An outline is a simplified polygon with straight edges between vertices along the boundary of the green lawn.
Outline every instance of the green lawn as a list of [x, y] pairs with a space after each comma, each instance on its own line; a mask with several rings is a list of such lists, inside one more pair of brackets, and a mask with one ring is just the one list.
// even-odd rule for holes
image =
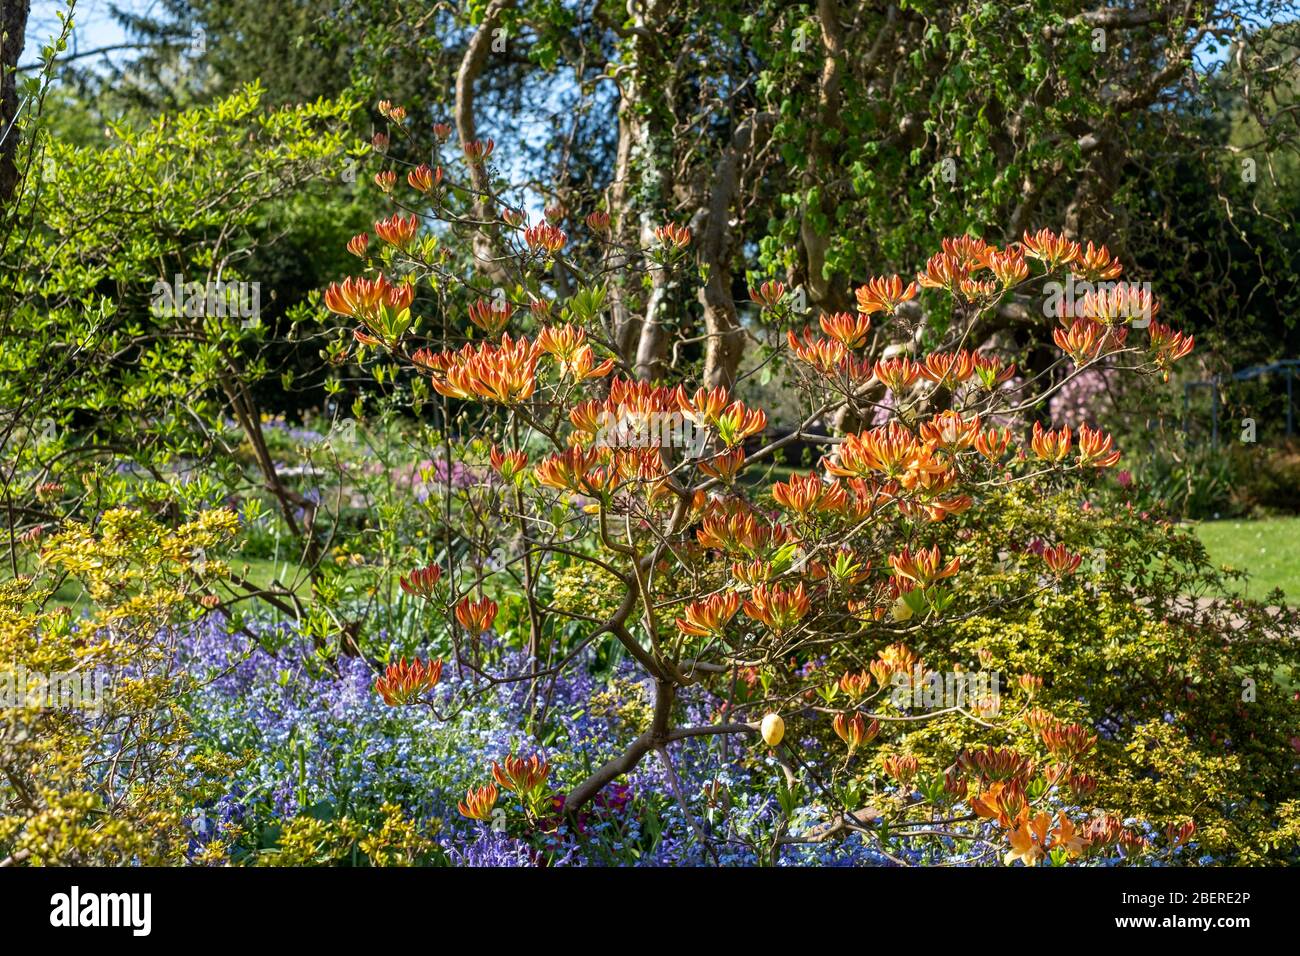
[[1261, 598], [1276, 586], [1286, 591], [1289, 605], [1300, 595], [1300, 516], [1259, 520], [1227, 520], [1202, 522], [1195, 528], [1213, 562], [1250, 572], [1247, 588], [1248, 597]]

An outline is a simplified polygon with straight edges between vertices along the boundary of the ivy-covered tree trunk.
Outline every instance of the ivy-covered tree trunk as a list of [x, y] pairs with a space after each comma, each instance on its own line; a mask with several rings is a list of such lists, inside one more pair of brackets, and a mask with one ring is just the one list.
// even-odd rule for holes
[[0, 5], [0, 203], [7, 203], [15, 193], [19, 174], [16, 160], [18, 140], [17, 116], [20, 104], [17, 92], [17, 73], [18, 59], [23, 48], [26, 26], [30, 11], [30, 0], [4, 0]]

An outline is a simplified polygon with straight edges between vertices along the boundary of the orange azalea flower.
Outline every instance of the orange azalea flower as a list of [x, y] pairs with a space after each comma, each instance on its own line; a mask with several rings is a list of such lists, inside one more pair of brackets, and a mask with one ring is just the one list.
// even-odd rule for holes
[[753, 555], [759, 555], [771, 546], [783, 543], [790, 536], [781, 525], [768, 526], [752, 513], [743, 514], [712, 515], [705, 518], [697, 532], [697, 540], [702, 547], [726, 551], [743, 551]]
[[1079, 466], [1089, 466], [1101, 468], [1113, 466], [1120, 460], [1121, 454], [1119, 450], [1112, 450], [1113, 441], [1112, 436], [1097, 429], [1091, 429], [1086, 423], [1079, 426]]
[[366, 322], [373, 320], [381, 314], [395, 316], [410, 307], [414, 296], [414, 287], [407, 283], [392, 284], [385, 276], [381, 275], [374, 280], [358, 277], [349, 277], [341, 283], [330, 283], [324, 295], [325, 305], [330, 311]]
[[[885, 665], [891, 674], [896, 671], [910, 673], [921, 665], [922, 661], [919, 655], [905, 644], [901, 643], [894, 643], [886, 647], [879, 652], [877, 660]], [[880, 681], [882, 688], [889, 681]], [[879, 679], [877, 672], [873, 668], [873, 674]]]
[[995, 782], [982, 792], [972, 797], [970, 803], [972, 811], [981, 819], [996, 819], [1002, 826], [1009, 827], [1027, 808], [1023, 786], [1018, 780], [1003, 782]]
[[848, 355], [844, 345], [832, 339], [814, 338], [809, 331], [805, 331], [801, 339], [792, 331], [787, 331], [787, 339], [791, 349], [799, 359], [823, 374], [830, 375], [838, 368]]
[[913, 385], [922, 372], [922, 367], [905, 356], [896, 356], [889, 359], [875, 362], [874, 373], [877, 379], [895, 394], [900, 394]]
[[458, 811], [467, 818], [482, 821], [487, 821], [491, 819], [499, 793], [496, 786], [492, 784], [487, 784], [479, 788], [470, 788], [467, 792], [465, 799], [458, 803]]
[[1048, 229], [1043, 229], [1032, 235], [1027, 231], [1023, 234], [1022, 241], [1026, 256], [1042, 261], [1049, 272], [1061, 266], [1074, 262], [1080, 254], [1080, 248], [1078, 243], [1057, 235]]
[[596, 210], [588, 214], [585, 221], [589, 228], [595, 232], [602, 233], [607, 232], [610, 226], [611, 218], [609, 212], [602, 210]]
[[376, 680], [373, 688], [389, 706], [405, 705], [415, 702], [439, 683], [444, 663], [439, 659], [423, 662], [417, 659], [408, 662], [404, 658], [388, 666], [383, 675]]
[[375, 174], [374, 181], [377, 187], [386, 194], [391, 193], [394, 187], [397, 176], [396, 172], [391, 170], [385, 170]]
[[949, 515], [955, 515], [963, 513], [971, 508], [974, 500], [968, 495], [963, 494], [942, 498], [934, 498], [924, 502], [920, 505], [932, 522], [942, 521]]
[[476, 139], [463, 144], [463, 151], [466, 158], [471, 164], [478, 164], [483, 162], [493, 153], [495, 146], [494, 140], [490, 138], [485, 141]]
[[890, 565], [899, 576], [923, 588], [928, 588], [938, 581], [951, 576], [960, 569], [960, 557], [955, 557], [944, 566], [939, 547], [936, 545], [928, 549], [921, 548], [914, 554], [906, 546], [900, 554], [890, 555], [888, 559]]
[[704, 637], [721, 634], [728, 622], [735, 616], [741, 605], [740, 594], [734, 590], [719, 594], [715, 594], [701, 600], [694, 601], [687, 605], [683, 616], [676, 619], [677, 628], [685, 634]]
[[969, 272], [989, 267], [996, 250], [982, 239], [964, 234], [957, 237], [944, 237], [941, 242], [942, 251], [960, 262], [963, 268]]
[[1018, 684], [1025, 693], [1032, 699], [1038, 691], [1042, 689], [1044, 682], [1042, 677], [1028, 673], [1024, 673], [1019, 676], [1017, 680]]
[[871, 327], [871, 320], [867, 315], [845, 312], [840, 312], [829, 315], [823, 314], [820, 318], [820, 325], [823, 331], [848, 349], [856, 349], [866, 344]]
[[1084, 295], [1076, 306], [1079, 315], [1109, 324], [1121, 324], [1141, 319], [1149, 321], [1160, 312], [1160, 304], [1149, 292], [1136, 285], [1119, 283], [1112, 286], [1099, 288]]
[[711, 458], [698, 464], [699, 470], [707, 476], [719, 479], [728, 483], [732, 482], [743, 467], [746, 457], [743, 447], [739, 446], [730, 450], [716, 455]]
[[466, 596], [455, 607], [455, 616], [462, 626], [472, 634], [481, 634], [491, 629], [496, 617], [498, 609], [496, 602], [484, 596], [475, 602]]
[[1040, 729], [1039, 734], [1048, 752], [1059, 760], [1075, 760], [1092, 749], [1096, 742], [1097, 736], [1088, 732], [1086, 728], [1076, 723], [1067, 725], [1059, 722], [1055, 722]]
[[991, 300], [997, 297], [999, 290], [998, 284], [992, 279], [977, 280], [969, 277], [961, 279], [958, 285], [958, 291], [968, 301], [983, 299]]
[[977, 414], [970, 419], [964, 419], [959, 412], [947, 409], [919, 426], [920, 438], [947, 452], [971, 447], [980, 435], [980, 419]]
[[1057, 326], [1053, 332], [1053, 338], [1058, 347], [1065, 351], [1077, 365], [1083, 365], [1095, 358], [1101, 351], [1106, 338], [1107, 329], [1095, 320], [1088, 318], [1075, 318], [1068, 328]]
[[968, 276], [968, 270], [961, 257], [946, 252], [933, 255], [927, 262], [925, 271], [917, 274], [916, 279], [922, 288], [942, 288], [954, 292], [958, 291], [962, 283]]
[[836, 715], [833, 721], [833, 728], [837, 736], [848, 745], [848, 753], [851, 757], [862, 744], [871, 742], [879, 734], [880, 726], [878, 720], [874, 719], [868, 724], [863, 715], [855, 712], [851, 718], [845, 712]]
[[994, 356], [978, 353], [974, 361], [974, 374], [984, 388], [990, 391], [1014, 376], [1016, 369], [1015, 362], [1005, 366]]
[[[609, 417], [610, 413], [606, 411], [604, 403], [596, 400], [587, 400], [576, 405], [570, 410], [569, 419], [577, 431], [583, 433], [581, 440], [585, 441], [594, 436], [603, 428], [609, 424]], [[577, 443], [578, 439], [573, 439], [572, 443]]]
[[498, 785], [504, 789], [525, 796], [533, 795], [545, 786], [550, 770], [549, 763], [538, 754], [534, 754], [527, 759], [508, 754], [502, 763], [493, 762], [492, 775]]
[[1090, 775], [1076, 771], [1071, 771], [1068, 776], [1067, 784], [1079, 799], [1090, 797], [1097, 790], [1097, 781]]
[[1008, 840], [1011, 848], [1005, 856], [1004, 862], [1009, 866], [1019, 859], [1025, 866], [1036, 866], [1038, 862], [1046, 856], [1048, 836], [1048, 830], [1051, 826], [1052, 820], [1049, 814], [1041, 812], [1030, 820], [1027, 807], [1018, 821], [1018, 826], [1008, 834]]
[[965, 800], [968, 790], [968, 782], [954, 770], [951, 769], [945, 772], [944, 783], [944, 792], [955, 800]]
[[749, 292], [751, 301], [766, 309], [774, 309], [784, 298], [786, 289], [783, 282], [778, 281], [764, 281], [757, 290], [751, 288]]
[[421, 164], [408, 172], [407, 177], [408, 184], [417, 191], [424, 194], [430, 193], [436, 186], [440, 185], [443, 177], [442, 167], [440, 166], [435, 170], [430, 168], [427, 164]]
[[587, 450], [580, 447], [574, 447], [548, 458], [536, 466], [534, 473], [539, 484], [558, 490], [577, 493], [583, 491], [586, 486], [585, 482], [589, 472], [604, 457], [599, 450]]
[[1146, 837], [1134, 831], [1124, 830], [1119, 837], [1119, 845], [1125, 857], [1138, 854], [1148, 849], [1150, 842]]
[[1041, 423], [1035, 422], [1031, 444], [1033, 451], [1040, 459], [1051, 462], [1060, 462], [1068, 456], [1072, 443], [1072, 430], [1067, 426], [1059, 431], [1042, 429]]
[[363, 232], [352, 237], [347, 244], [346, 249], [352, 254], [360, 258], [365, 258], [367, 253], [369, 241], [369, 234]]
[[1108, 814], [1101, 814], [1090, 821], [1085, 831], [1090, 844], [1097, 846], [1106, 846], [1114, 844], [1120, 840], [1124, 832], [1122, 821]]
[[767, 414], [761, 409], [747, 409], [743, 403], [735, 401], [718, 418], [715, 424], [720, 440], [727, 446], [737, 445], [753, 435], [760, 433], [767, 427]]
[[400, 249], [406, 249], [413, 241], [418, 230], [419, 222], [418, 218], [412, 213], [408, 218], [395, 213], [387, 219], [374, 223], [375, 234], [383, 241]]
[[886, 774], [895, 779], [903, 786], [907, 786], [915, 776], [919, 768], [919, 762], [917, 758], [909, 755], [890, 754], [882, 760], [882, 766]]
[[536, 337], [536, 347], [562, 361], [571, 360], [577, 352], [586, 342], [586, 332], [582, 328], [569, 324], [547, 326]]
[[868, 666], [871, 673], [876, 680], [881, 689], [889, 687], [892, 681], [893, 675], [898, 669], [889, 662], [881, 659], [877, 659]]
[[828, 472], [836, 477], [868, 478], [871, 471], [880, 471], [889, 479], [899, 479], [910, 488], [926, 473], [943, 473], [947, 467], [933, 458], [933, 450], [919, 441], [903, 425], [892, 421], [887, 425], [855, 435], [849, 435], [839, 446], [834, 457], [826, 466]]
[[583, 345], [576, 353], [572, 360], [562, 365], [562, 372], [568, 374], [577, 381], [584, 381], [589, 379], [603, 377], [613, 371], [615, 363], [612, 358], [596, 363], [595, 354], [590, 345]]
[[1063, 848], [1069, 856], [1077, 858], [1087, 849], [1089, 841], [1062, 812], [1058, 812], [1058, 826], [1052, 831], [1050, 848]]
[[852, 699], [864, 697], [870, 690], [872, 677], [869, 672], [860, 672], [856, 673], [846, 672], [840, 679], [838, 683], [839, 689]]
[[592, 347], [586, 343], [586, 332], [577, 326], [567, 325], [547, 326], [537, 337], [536, 344], [539, 349], [553, 356], [558, 360], [562, 374], [566, 374], [579, 381], [606, 375], [613, 370], [614, 362], [611, 358], [597, 365]]
[[489, 461], [492, 469], [507, 481], [513, 481], [518, 475], [522, 474], [527, 465], [527, 456], [523, 450], [513, 450], [505, 453], [494, 444], [490, 450]]
[[441, 576], [441, 568], [436, 564], [411, 571], [408, 575], [399, 577], [399, 584], [404, 592], [411, 595], [431, 599], [435, 593], [435, 587]]
[[814, 512], [841, 511], [847, 506], [847, 495], [839, 480], [824, 482], [816, 473], [804, 476], [794, 475], [787, 482], [773, 484], [772, 495], [776, 502], [784, 508], [802, 516]]
[[795, 626], [810, 611], [811, 603], [802, 580], [796, 587], [791, 588], [777, 584], [760, 584], [750, 592], [750, 596], [742, 605], [747, 616], [764, 624], [778, 633]]
[[772, 576], [773, 569], [771, 563], [763, 560], [755, 560], [748, 562], [733, 562], [731, 569], [733, 576], [741, 583], [751, 587], [768, 581]]
[[1169, 377], [1167, 371], [1169, 364], [1189, 354], [1194, 346], [1194, 336], [1185, 336], [1180, 332], [1175, 332], [1169, 327], [1153, 321], [1148, 328], [1150, 339], [1150, 346], [1157, 367], [1166, 371], [1165, 378]]
[[974, 372], [974, 357], [968, 350], [960, 350], [954, 353], [935, 352], [926, 356], [920, 371], [921, 376], [932, 382], [950, 385], [964, 381]]
[[468, 309], [468, 316], [473, 324], [491, 336], [496, 335], [505, 329], [516, 307], [506, 299], [480, 299], [470, 305]]
[[654, 228], [654, 236], [661, 245], [679, 250], [683, 249], [690, 244], [692, 236], [690, 229], [684, 226], [680, 226], [673, 223], [669, 223]]
[[1042, 558], [1052, 572], [1059, 576], [1072, 573], [1079, 567], [1082, 559], [1080, 555], [1073, 554], [1067, 550], [1063, 544], [1059, 544], [1052, 548], [1045, 548], [1042, 554]]
[[431, 375], [431, 385], [440, 395], [462, 399], [474, 398], [507, 405], [522, 403], [532, 395], [536, 385], [536, 369], [540, 353], [524, 336], [514, 341], [507, 332], [499, 344], [484, 343], [476, 347], [469, 343], [460, 351], [421, 356], [416, 363]]
[[902, 302], [914, 299], [918, 292], [917, 282], [910, 282], [905, 287], [899, 275], [888, 277], [874, 277], [865, 285], [858, 288], [855, 293], [859, 312], [870, 314], [883, 311], [893, 313]]
[[1092, 242], [1088, 241], [1085, 249], [1078, 257], [1072, 270], [1075, 275], [1089, 281], [1114, 280], [1123, 273], [1123, 267], [1118, 258], [1113, 258], [1105, 245], [1096, 248]]
[[1030, 270], [1024, 259], [1023, 250], [1017, 247], [1003, 252], [994, 251], [990, 257], [989, 266], [1004, 290], [1009, 289], [1021, 282], [1029, 276]]
[[680, 407], [685, 417], [699, 425], [714, 425], [731, 403], [729, 392], [722, 385], [711, 389], [699, 388], [691, 398], [687, 398], [684, 391], [680, 393], [679, 400]]
[[558, 254], [563, 248], [567, 242], [567, 236], [561, 229], [548, 223], [541, 223], [528, 227], [524, 235], [525, 243], [530, 251], [544, 250], [552, 255]]
[[1011, 437], [1010, 431], [1007, 427], [999, 428], [991, 426], [982, 432], [975, 438], [975, 448], [981, 455], [991, 462], [996, 463], [1004, 456], [1009, 445]]

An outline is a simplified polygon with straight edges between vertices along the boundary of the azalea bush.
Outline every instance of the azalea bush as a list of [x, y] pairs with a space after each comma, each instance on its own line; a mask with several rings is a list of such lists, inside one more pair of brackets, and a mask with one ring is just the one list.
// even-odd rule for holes
[[[1087, 625], [1140, 647], [1168, 616], [1174, 588], [1145, 588], [1136, 568], [1080, 583], [1101, 538], [1050, 524], [1033, 535], [1026, 499], [1084, 503], [1092, 482], [1122, 456], [1100, 422], [1054, 427], [1039, 416], [1052, 395], [1096, 362], [1162, 378], [1194, 342], [1159, 319], [1159, 304], [1106, 249], [1041, 230], [1001, 248], [969, 235], [948, 238], [913, 278], [877, 276], [856, 290], [857, 310], [810, 316], [780, 280], [766, 279], [749, 290], [762, 323], [725, 329], [677, 348], [658, 376], [633, 375], [610, 322], [608, 276], [643, 275], [646, 292], [709, 285], [688, 226], [666, 221], [644, 249], [619, 246], [601, 209], [586, 215], [580, 238], [562, 230], [563, 208], [531, 223], [489, 169], [493, 142], [470, 140], [442, 165], [380, 170], [374, 181], [403, 207], [348, 243], [366, 270], [326, 290], [327, 309], [351, 322], [335, 353], [394, 382], [407, 378], [415, 407], [438, 421], [441, 453], [479, 476], [460, 489], [444, 483], [442, 534], [400, 581], [448, 647], [445, 656], [391, 660], [374, 689], [392, 707], [428, 707], [436, 720], [451, 720], [459, 702], [504, 686], [522, 687], [528, 703], [516, 752], [488, 763], [457, 804], [460, 816], [486, 822], [509, 800], [540, 830], [580, 814], [647, 759], [662, 764], [669, 793], [704, 849], [714, 841], [681, 783], [680, 754], [688, 742], [715, 739], [719, 755], [758, 747], [780, 768], [770, 785], [785, 813], [776, 842], [802, 845], [858, 834], [888, 858], [894, 842], [976, 846], [975, 859], [1057, 863], [1116, 852], [1127, 858], [1172, 854], [1196, 834], [1196, 812], [1215, 800], [1150, 805], [1139, 818], [1104, 763], [1113, 720], [1130, 748], [1161, 739], [1147, 724], [1170, 699], [1130, 685], [1116, 702], [1097, 680], [1057, 672], [1066, 663], [1011, 640], [981, 643], [971, 635], [978, 622], [1030, 622], [1087, 587], [1121, 595], [1131, 614]], [[557, 689], [578, 660], [612, 651], [654, 688], [640, 730], [579, 778], [558, 786], [542, 744]], [[1061, 357], [1045, 371], [1020, 375], [1011, 356], [972, 344], [982, 319], [1007, 296], [1041, 295], [1066, 278], [1091, 284], [1081, 300], [1056, 308], [1043, 332]], [[798, 427], [773, 436], [764, 409], [736, 396], [748, 371], [731, 380], [719, 352], [752, 337], [765, 363], [780, 364], [800, 410]], [[1291, 768], [1295, 755], [1265, 656], [1242, 669], [1223, 664], [1217, 672], [1263, 681], [1280, 717], [1265, 749], [1274, 769]], [[777, 453], [799, 442], [815, 449], [815, 467], [771, 480]], [[950, 700], [974, 670], [999, 680], [991, 693]], [[683, 707], [688, 692], [710, 702], [700, 717]], [[475, 255], [458, 258], [447, 244], [460, 235]], [[400, 135], [404, 111], [380, 104]], [[563, 599], [577, 574], [586, 600]], [[446, 674], [455, 675], [456, 694], [439, 695]], [[811, 802], [816, 820], [794, 812]], [[1229, 700], [1239, 687], [1215, 686]]]

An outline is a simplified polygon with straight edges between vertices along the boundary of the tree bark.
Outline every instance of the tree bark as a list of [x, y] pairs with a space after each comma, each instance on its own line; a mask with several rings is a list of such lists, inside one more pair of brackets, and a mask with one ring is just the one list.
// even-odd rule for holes
[[17, 93], [17, 65], [24, 43], [26, 27], [30, 11], [30, 0], [1, 0], [0, 5], [0, 204], [7, 204], [17, 191], [19, 173], [16, 161], [18, 141], [17, 115], [20, 105]]
[[734, 385], [745, 343], [731, 289], [733, 277], [732, 265], [741, 238], [732, 227], [733, 220], [739, 222], [743, 217], [737, 208], [744, 167], [752, 155], [755, 142], [775, 123], [775, 114], [761, 113], [741, 123], [718, 164], [711, 186], [708, 203], [696, 217], [701, 262], [708, 266], [708, 281], [699, 289], [698, 298], [704, 308], [704, 322], [707, 336], [703, 377], [705, 386], [711, 388], [721, 386], [729, 389]]
[[[485, 66], [502, 12], [512, 5], [512, 0], [492, 0], [485, 11], [480, 25], [468, 43], [457, 74], [455, 90], [455, 119], [458, 137], [462, 147], [478, 138], [475, 110], [474, 84]], [[477, 267], [496, 285], [505, 286], [509, 276], [500, 261], [496, 226], [480, 225], [473, 231], [472, 250]], [[469, 163], [471, 182], [475, 195], [472, 214], [481, 224], [499, 218], [491, 197], [491, 179], [487, 170], [487, 160]]]

